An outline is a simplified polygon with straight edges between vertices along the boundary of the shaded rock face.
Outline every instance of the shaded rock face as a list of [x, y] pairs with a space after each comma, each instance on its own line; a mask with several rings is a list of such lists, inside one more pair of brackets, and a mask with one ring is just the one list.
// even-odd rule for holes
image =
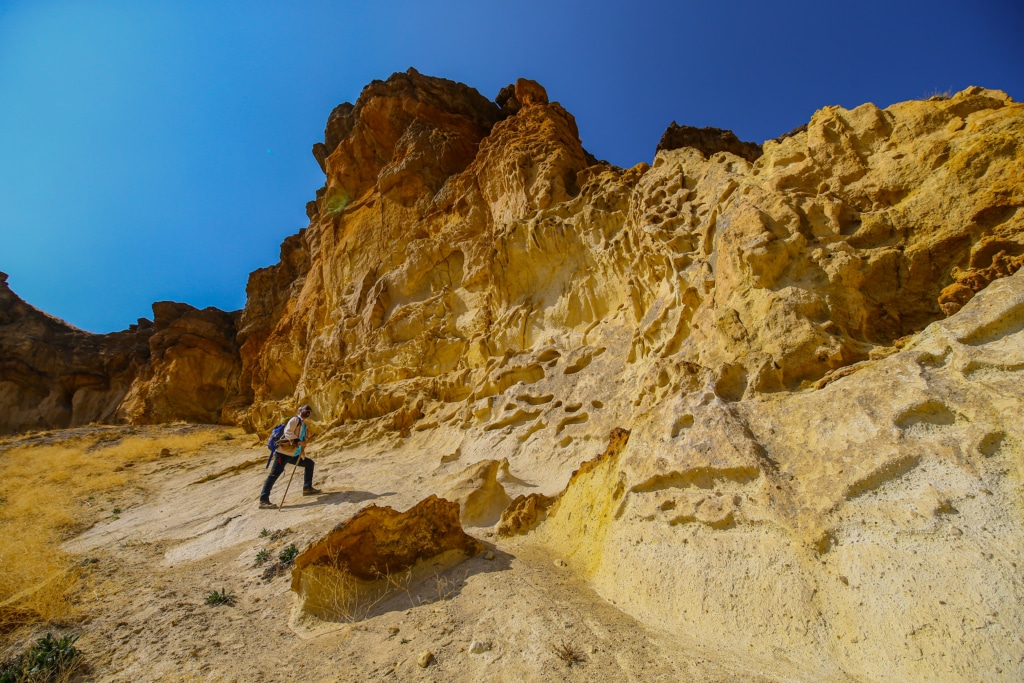
[[0, 273], [0, 428], [0, 435], [33, 429], [49, 429], [115, 420], [118, 407], [141, 369], [149, 360], [149, 340], [154, 331], [150, 322], [142, 319], [134, 330], [103, 335], [97, 335], [79, 330], [28, 305], [13, 293], [7, 284], [7, 275]]
[[181, 420], [203, 423], [218, 423], [226, 421], [223, 415], [226, 406], [230, 408], [238, 393], [238, 382], [241, 369], [236, 327], [237, 313], [227, 313], [211, 307], [200, 311], [186, 304], [170, 302], [158, 302], [153, 305], [154, 314], [153, 333], [149, 340], [149, 363], [145, 365], [118, 410], [118, 416], [125, 421], [137, 424], [157, 423]]
[[26, 304], [7, 287], [5, 274], [0, 281], [0, 404], [0, 433], [68, 427], [97, 422], [155, 423], [182, 420], [210, 423], [224, 422], [223, 409], [236, 397], [241, 366], [236, 340], [235, 315], [210, 308], [200, 311], [186, 304], [159, 302], [153, 305], [155, 322], [143, 319], [130, 330], [102, 335], [92, 334], [72, 327]]
[[663, 135], [656, 148], [656, 152], [670, 151], [686, 147], [697, 149], [706, 157], [722, 152], [728, 152], [754, 163], [763, 153], [762, 146], [756, 143], [740, 141], [732, 131], [710, 127], [699, 128], [688, 126], [681, 126], [673, 121]]

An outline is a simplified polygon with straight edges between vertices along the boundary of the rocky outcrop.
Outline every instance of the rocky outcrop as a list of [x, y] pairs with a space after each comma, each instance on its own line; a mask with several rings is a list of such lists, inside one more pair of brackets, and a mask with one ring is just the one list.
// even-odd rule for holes
[[673, 121], [663, 135], [656, 148], [656, 152], [670, 151], [687, 147], [698, 149], [706, 158], [721, 152], [727, 152], [751, 162], [755, 162], [763, 153], [762, 146], [756, 143], [740, 141], [732, 131], [710, 127], [697, 128], [690, 126], [681, 126]]
[[[176, 360], [176, 379], [153, 367], [116, 410], [92, 410], [90, 419], [215, 419], [266, 429], [301, 402], [311, 402], [327, 424], [365, 440], [431, 426], [472, 428], [484, 442], [514, 432], [523, 438], [499, 455], [506, 458], [530, 439], [552, 438], [572, 451], [574, 424], [602, 431], [629, 422], [637, 407], [683, 379], [678, 370], [689, 363], [716, 374], [715, 390], [726, 400], [798, 390], [874, 355], [889, 353], [905, 337], [952, 312], [988, 283], [1015, 271], [1024, 252], [1021, 141], [1022, 107], [997, 91], [971, 88], [948, 99], [820, 110], [805, 128], [764, 144], [762, 157], [733, 144], [731, 133], [671, 126], [651, 165], [622, 170], [596, 161], [582, 148], [574, 119], [535, 82], [521, 79], [491, 102], [469, 87], [411, 71], [369, 84], [356, 103], [336, 107], [315, 150], [327, 178], [310, 209], [310, 225], [282, 243], [280, 264], [252, 273], [234, 341], [227, 317], [202, 323], [217, 340], [200, 351], [210, 363], [195, 372]], [[197, 406], [182, 404], [171, 383], [202, 394]], [[176, 351], [158, 341], [156, 358]], [[228, 359], [237, 344], [240, 370]]]
[[401, 514], [389, 507], [368, 506], [296, 556], [292, 577], [292, 589], [302, 598], [304, 611], [329, 620], [345, 620], [374, 596], [392, 587], [397, 576], [407, 570], [414, 570], [428, 560], [433, 571], [451, 566], [483, 551], [483, 545], [463, 531], [459, 521], [459, 505], [432, 495]]
[[97, 335], [79, 330], [28, 305], [12, 292], [7, 283], [7, 275], [0, 273], [0, 407], [0, 434], [37, 429], [50, 429], [114, 420], [119, 406], [140, 370], [148, 362], [149, 352], [148, 340], [153, 334], [152, 324], [143, 318], [132, 330], [104, 335]]
[[236, 315], [209, 308], [201, 311], [182, 303], [160, 302], [154, 304], [154, 322], [143, 319], [124, 332], [99, 335], [79, 330], [26, 304], [6, 286], [7, 275], [0, 275], [0, 391], [0, 434], [35, 429], [51, 429], [101, 422], [157, 423], [178, 420], [212, 423], [224, 422], [223, 410], [238, 395], [238, 376], [241, 369], [234, 322]]
[[158, 302], [153, 305], [154, 314], [153, 333], [149, 340], [149, 362], [144, 366], [118, 409], [118, 418], [136, 424], [159, 423], [180, 420], [202, 423], [225, 423], [224, 411], [230, 409], [238, 394], [238, 382], [241, 369], [236, 328], [237, 313], [227, 313], [211, 307], [200, 311], [186, 304], [170, 302]]
[[[945, 316], [939, 298], [962, 301], [986, 282], [1013, 271], [1024, 227], [1020, 152], [1022, 108], [1000, 92], [972, 88], [949, 99], [901, 103], [891, 107], [825, 108], [803, 130], [767, 143], [754, 164], [734, 154], [687, 147], [659, 151], [653, 163], [625, 170], [597, 163], [582, 149], [573, 118], [531, 81], [503, 89], [497, 106], [459, 87], [411, 72], [368, 87], [355, 105], [335, 111], [324, 146], [327, 181], [308, 229], [286, 242], [281, 265], [254, 274], [242, 322], [243, 390], [252, 404], [243, 419], [265, 429], [298, 401], [312, 401], [327, 423], [360, 440], [430, 428], [469, 428], [473, 443], [498, 445], [500, 457], [535, 454], [535, 444], [553, 442], [573, 453], [579, 436], [629, 423], [669, 390], [689, 386], [687, 367], [714, 374], [714, 391], [726, 401], [810, 388], [850, 365], [893, 351], [902, 340]], [[437, 148], [437, 135], [454, 142]]]

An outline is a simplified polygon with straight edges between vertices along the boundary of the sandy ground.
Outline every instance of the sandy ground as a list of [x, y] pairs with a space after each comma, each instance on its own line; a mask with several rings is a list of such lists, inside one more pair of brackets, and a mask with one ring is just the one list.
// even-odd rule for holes
[[[123, 506], [120, 518], [104, 520], [66, 544], [88, 570], [79, 645], [88, 660], [87, 680], [110, 681], [587, 681], [767, 681], [771, 678], [644, 627], [596, 595], [572, 568], [526, 538], [498, 540], [488, 529], [470, 529], [491, 551], [396, 592], [357, 622], [323, 623], [300, 614], [288, 573], [264, 579], [268, 563], [256, 567], [256, 554], [264, 548], [274, 557], [291, 542], [301, 548], [371, 502], [403, 511], [430, 493], [437, 482], [424, 469], [434, 456], [418, 456], [415, 443], [394, 450], [378, 446], [343, 450], [324, 445], [310, 450], [317, 463], [316, 483], [326, 492], [314, 497], [301, 497], [299, 473], [282, 510], [258, 510], [256, 500], [263, 480], [266, 449], [248, 437], [218, 444], [197, 457], [175, 456], [142, 466], [147, 494]], [[233, 605], [209, 606], [204, 601], [211, 592], [222, 590], [236, 597]], [[583, 659], [570, 665], [557, 655], [557, 646], [568, 646]], [[275, 487], [273, 499], [279, 502], [290, 468]], [[418, 660], [425, 651], [433, 655], [431, 664], [422, 668]], [[236, 472], [200, 481], [241, 464]]]

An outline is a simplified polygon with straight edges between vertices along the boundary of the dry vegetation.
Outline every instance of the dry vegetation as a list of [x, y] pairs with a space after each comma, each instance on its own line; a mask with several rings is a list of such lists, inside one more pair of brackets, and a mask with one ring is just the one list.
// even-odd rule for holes
[[0, 635], [22, 626], [41, 623], [63, 625], [76, 618], [75, 595], [81, 587], [81, 568], [74, 558], [60, 549], [62, 542], [105, 517], [118, 514], [131, 496], [144, 486], [136, 466], [161, 458], [193, 454], [212, 442], [226, 437], [226, 428], [169, 427], [157, 436], [137, 436], [132, 428], [93, 428], [78, 430], [69, 438], [40, 434], [0, 442], [0, 551]]

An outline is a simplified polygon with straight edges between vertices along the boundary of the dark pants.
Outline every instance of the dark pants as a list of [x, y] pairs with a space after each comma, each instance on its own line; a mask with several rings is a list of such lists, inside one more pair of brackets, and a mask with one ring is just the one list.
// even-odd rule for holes
[[[272, 466], [271, 471], [266, 480], [263, 487], [260, 498], [261, 501], [269, 501], [270, 492], [276, 481], [284, 471], [286, 464], [295, 464], [298, 460], [298, 456], [288, 456], [281, 453], [277, 453]], [[304, 469], [304, 488], [312, 488], [313, 483], [314, 461], [307, 457], [304, 457], [300, 464]]]

